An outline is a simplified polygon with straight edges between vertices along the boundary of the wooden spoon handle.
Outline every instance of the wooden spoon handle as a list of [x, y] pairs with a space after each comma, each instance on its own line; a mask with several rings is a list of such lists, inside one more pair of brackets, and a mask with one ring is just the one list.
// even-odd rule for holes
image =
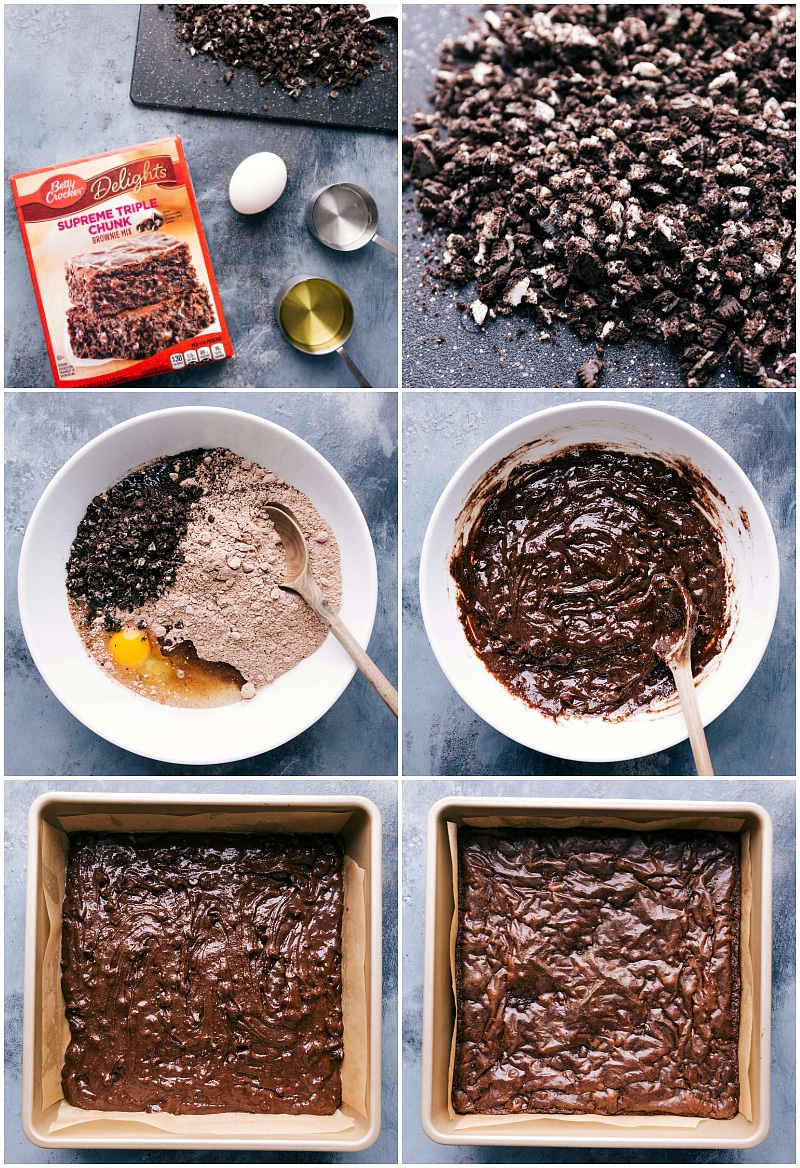
[[364, 674], [393, 713], [397, 718], [399, 704], [398, 693], [361, 646], [339, 616], [331, 607], [328, 599], [310, 575], [307, 573], [292, 584], [293, 589], [298, 591], [353, 659], [360, 671]]
[[681, 702], [682, 709], [689, 733], [689, 738], [698, 776], [710, 776], [714, 775], [702, 722], [697, 701], [695, 686], [690, 664], [684, 661], [674, 663], [670, 665]]
[[336, 613], [330, 612], [329, 628], [333, 634], [351, 656], [359, 669], [367, 678], [396, 717], [398, 716], [398, 694], [396, 690], [378, 668]]

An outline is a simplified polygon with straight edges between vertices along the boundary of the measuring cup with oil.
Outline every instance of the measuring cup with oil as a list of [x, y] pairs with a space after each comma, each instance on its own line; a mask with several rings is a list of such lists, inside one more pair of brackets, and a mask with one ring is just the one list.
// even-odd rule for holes
[[283, 335], [291, 345], [300, 351], [314, 355], [324, 355], [335, 351], [341, 357], [360, 387], [373, 388], [345, 351], [344, 346], [352, 331], [355, 313], [350, 299], [341, 287], [326, 278], [302, 275], [285, 282], [278, 291], [274, 305], [275, 317]]

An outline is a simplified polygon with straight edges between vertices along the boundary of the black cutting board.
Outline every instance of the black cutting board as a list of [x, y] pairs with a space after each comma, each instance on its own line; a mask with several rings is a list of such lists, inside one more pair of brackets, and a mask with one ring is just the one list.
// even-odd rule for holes
[[315, 86], [308, 85], [296, 101], [275, 80], [260, 86], [257, 71], [247, 68], [236, 68], [231, 84], [226, 84], [222, 77], [231, 67], [204, 54], [190, 55], [188, 44], [177, 40], [178, 26], [170, 5], [145, 4], [140, 7], [138, 31], [130, 94], [133, 103], [153, 107], [201, 111], [282, 121], [296, 121], [334, 127], [383, 131], [396, 134], [398, 130], [397, 24], [391, 20], [380, 21], [388, 36], [379, 48], [391, 67], [384, 72], [379, 64], [349, 94], [341, 91], [335, 100], [319, 81]]

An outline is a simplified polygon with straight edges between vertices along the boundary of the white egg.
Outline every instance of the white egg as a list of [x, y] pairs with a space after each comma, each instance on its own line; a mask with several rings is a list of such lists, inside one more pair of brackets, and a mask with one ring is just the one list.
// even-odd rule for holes
[[230, 179], [229, 190], [230, 201], [235, 210], [243, 214], [256, 214], [273, 205], [284, 191], [287, 180], [287, 172], [285, 164], [279, 156], [270, 152], [260, 152], [247, 157], [238, 165]]

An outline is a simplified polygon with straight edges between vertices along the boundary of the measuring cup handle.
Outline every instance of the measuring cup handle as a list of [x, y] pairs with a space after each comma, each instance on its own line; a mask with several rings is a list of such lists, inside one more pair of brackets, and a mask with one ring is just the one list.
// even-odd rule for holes
[[393, 256], [398, 256], [398, 250], [396, 246], [381, 236], [376, 234], [373, 237], [372, 241], [391, 253]]
[[359, 386], [363, 388], [373, 388], [360, 371], [346, 352], [343, 346], [335, 351], [339, 354]]

